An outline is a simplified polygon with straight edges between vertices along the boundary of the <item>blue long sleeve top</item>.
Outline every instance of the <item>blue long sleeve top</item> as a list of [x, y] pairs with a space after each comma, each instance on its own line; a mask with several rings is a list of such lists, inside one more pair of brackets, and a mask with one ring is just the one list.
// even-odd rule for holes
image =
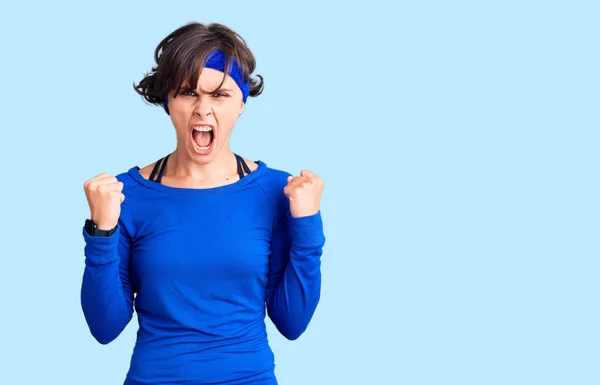
[[139, 326], [128, 372], [125, 379], [125, 385], [162, 384], [276, 384], [274, 356], [268, 342], [265, 321], [267, 315], [281, 334], [292, 341], [306, 330], [320, 299], [321, 278], [320, 261], [325, 240], [320, 212], [311, 216], [295, 218], [290, 215], [289, 201], [283, 192], [289, 174], [269, 167], [259, 160], [257, 169], [233, 184], [207, 189], [175, 188], [144, 179], [137, 166], [117, 176], [123, 184], [124, 200], [116, 232], [108, 237], [89, 236], [83, 229], [85, 262], [81, 291], [81, 306], [91, 333], [99, 343], [107, 344], [120, 335], [136, 311]]

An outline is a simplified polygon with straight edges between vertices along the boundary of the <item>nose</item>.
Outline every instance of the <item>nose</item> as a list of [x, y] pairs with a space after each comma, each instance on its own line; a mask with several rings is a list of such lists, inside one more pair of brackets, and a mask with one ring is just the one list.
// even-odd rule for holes
[[204, 117], [210, 115], [212, 112], [212, 107], [209, 101], [200, 97], [199, 96], [194, 109], [194, 113], [199, 116]]

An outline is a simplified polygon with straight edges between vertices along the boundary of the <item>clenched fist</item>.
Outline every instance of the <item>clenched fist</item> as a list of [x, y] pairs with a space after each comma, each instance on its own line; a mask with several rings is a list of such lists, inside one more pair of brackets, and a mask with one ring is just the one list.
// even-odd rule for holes
[[90, 210], [91, 218], [100, 230], [111, 230], [117, 225], [121, 209], [120, 205], [124, 201], [125, 197], [122, 191], [123, 187], [123, 183], [107, 173], [102, 173], [84, 183], [84, 189]]
[[292, 216], [296, 218], [313, 215], [318, 213], [324, 183], [322, 179], [313, 173], [307, 170], [302, 170], [299, 176], [288, 176], [288, 183], [284, 190], [284, 194], [290, 199], [290, 208]]

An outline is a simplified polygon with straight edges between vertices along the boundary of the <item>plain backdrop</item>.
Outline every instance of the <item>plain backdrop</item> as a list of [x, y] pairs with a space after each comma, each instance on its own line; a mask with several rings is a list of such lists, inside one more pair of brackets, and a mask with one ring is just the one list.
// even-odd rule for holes
[[288, 342], [268, 322], [269, 338], [276, 355], [276, 372], [281, 385], [360, 384], [528, 384], [600, 384], [599, 240], [599, 108], [598, 3], [593, 1], [371, 1], [353, 3], [317, 1], [287, 2], [195, 1], [11, 2], [1, 6], [1, 147], [0, 384], [121, 384], [124, 378], [135, 339], [136, 318], [115, 342], [103, 347], [90, 336], [78, 300], [84, 264], [82, 226], [89, 213], [82, 187], [84, 181], [105, 170], [113, 174], [153, 162], [175, 148], [175, 134], [167, 115], [159, 108], [146, 105], [131, 87], [152, 67], [154, 47], [172, 30], [190, 21], [225, 23], [242, 35], [257, 58], [257, 73], [265, 77], [264, 95], [250, 100], [232, 135], [232, 149], [247, 157], [296, 174], [304, 167], [322, 176], [326, 183], [322, 204], [327, 240], [322, 261], [323, 280], [322, 301], [308, 330], [298, 341]]

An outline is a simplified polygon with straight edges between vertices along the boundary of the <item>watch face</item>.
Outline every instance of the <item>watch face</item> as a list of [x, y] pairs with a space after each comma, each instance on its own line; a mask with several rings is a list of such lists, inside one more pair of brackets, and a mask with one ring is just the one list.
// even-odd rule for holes
[[89, 235], [93, 235], [96, 227], [93, 221], [89, 219], [88, 218], [85, 222], [85, 229], [86, 231]]

